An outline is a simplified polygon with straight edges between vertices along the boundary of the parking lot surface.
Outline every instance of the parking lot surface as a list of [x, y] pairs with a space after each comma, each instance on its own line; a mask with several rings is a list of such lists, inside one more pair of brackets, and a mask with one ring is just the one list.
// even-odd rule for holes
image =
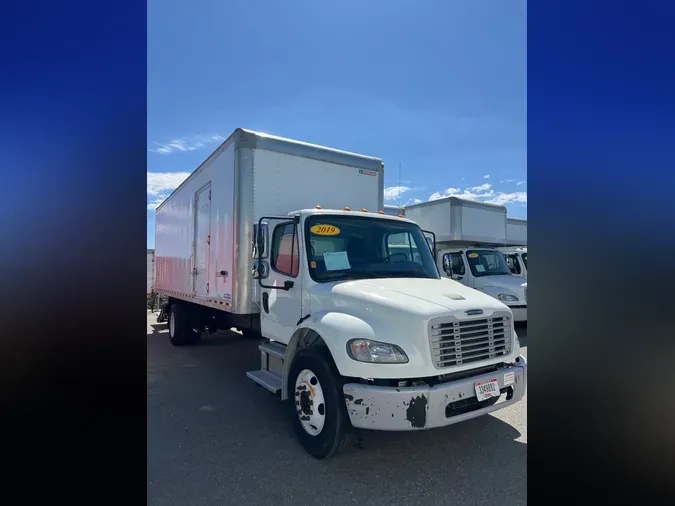
[[[354, 504], [382, 505], [415, 504], [497, 505], [502, 506], [526, 504], [527, 458], [527, 395], [520, 403], [491, 414], [448, 427], [424, 432], [394, 433], [369, 431], [362, 433], [359, 443], [324, 461], [318, 461], [306, 454], [296, 441], [285, 405], [246, 377], [246, 372], [261, 367], [257, 341], [248, 339], [233, 331], [215, 333], [194, 347], [174, 348], [169, 341], [165, 324], [157, 324], [155, 315], [148, 312], [147, 341], [148, 504], [175, 505]], [[527, 328], [517, 328], [523, 355], [527, 356]]]

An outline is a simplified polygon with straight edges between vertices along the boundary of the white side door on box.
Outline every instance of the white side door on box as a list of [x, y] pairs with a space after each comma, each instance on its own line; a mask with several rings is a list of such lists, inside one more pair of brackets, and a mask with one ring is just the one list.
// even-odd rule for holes
[[195, 197], [194, 258], [193, 281], [193, 291], [196, 296], [208, 296], [209, 290], [209, 284], [208, 280], [210, 256], [210, 233], [211, 211], [211, 184], [209, 183], [196, 192]]
[[[294, 226], [292, 221], [281, 222], [273, 221], [269, 224], [270, 236], [269, 261], [268, 276], [262, 280], [261, 297], [261, 332], [264, 337], [288, 344], [302, 315], [302, 285], [299, 275], [299, 260], [300, 256], [298, 235], [293, 236]], [[286, 282], [290, 282], [294, 285], [287, 291], [281, 288]], [[270, 286], [279, 288], [265, 288]]]

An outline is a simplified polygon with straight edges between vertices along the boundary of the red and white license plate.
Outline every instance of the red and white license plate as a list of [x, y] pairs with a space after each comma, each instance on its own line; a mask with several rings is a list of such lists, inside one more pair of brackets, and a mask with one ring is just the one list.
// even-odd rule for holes
[[492, 378], [492, 379], [480, 381], [475, 383], [475, 390], [478, 401], [483, 401], [490, 398], [495, 397], [499, 397], [500, 395], [499, 383], [497, 378]]

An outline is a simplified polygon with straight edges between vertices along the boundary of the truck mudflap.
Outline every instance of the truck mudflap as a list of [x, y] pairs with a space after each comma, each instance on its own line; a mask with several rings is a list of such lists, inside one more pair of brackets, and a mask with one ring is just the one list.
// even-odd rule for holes
[[[375, 430], [396, 431], [424, 430], [446, 426], [473, 418], [504, 408], [521, 400], [526, 391], [526, 359], [521, 355], [517, 361], [497, 371], [433, 386], [387, 387], [354, 383], [348, 383], [343, 386], [343, 390], [347, 409], [353, 427]], [[497, 378], [501, 395], [497, 403], [478, 402], [475, 389], [475, 383]]]

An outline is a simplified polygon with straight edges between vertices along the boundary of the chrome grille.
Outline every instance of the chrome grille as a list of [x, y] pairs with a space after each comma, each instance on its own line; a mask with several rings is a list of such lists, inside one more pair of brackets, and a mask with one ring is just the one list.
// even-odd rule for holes
[[495, 316], [487, 318], [460, 321], [446, 318], [430, 321], [429, 332], [431, 354], [436, 368], [445, 368], [490, 359], [509, 354], [512, 348], [511, 322], [509, 316]]

